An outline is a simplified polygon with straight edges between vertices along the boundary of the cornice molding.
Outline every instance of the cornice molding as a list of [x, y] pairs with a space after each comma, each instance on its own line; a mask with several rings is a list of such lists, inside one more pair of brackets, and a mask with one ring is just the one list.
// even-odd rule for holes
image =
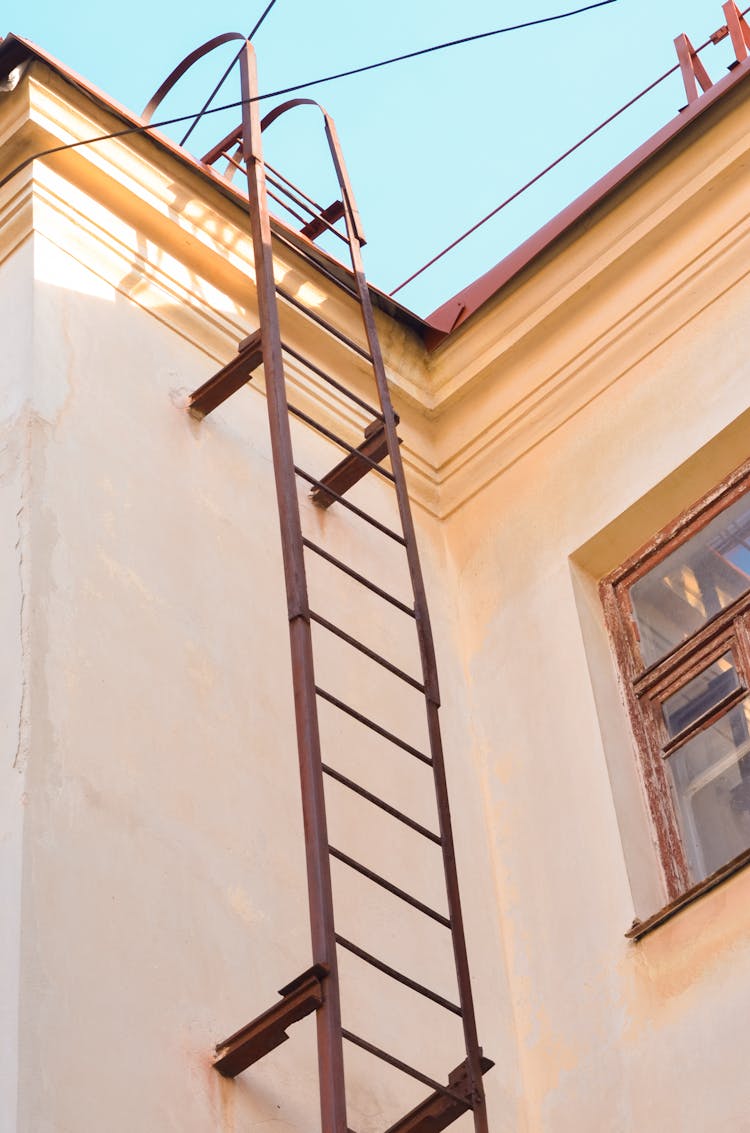
[[[251, 302], [242, 306], [233, 294], [214, 288], [208, 280], [185, 268], [185, 263], [145, 238], [132, 224], [96, 201], [60, 174], [40, 165], [27, 186], [28, 203], [26, 226], [113, 289], [167, 326], [207, 357], [206, 377], [230, 360], [238, 344], [257, 324], [254, 289], [248, 287], [249, 274], [238, 277]], [[324, 334], [309, 319], [287, 306], [281, 307], [285, 342], [322, 368], [336, 374], [346, 370], [351, 386], [364, 397], [373, 397], [367, 365], [359, 357]], [[356, 444], [360, 442], [369, 419], [363, 411], [290, 357], [287, 362], [289, 385], [300, 407], [312, 412], [324, 425]], [[406, 438], [403, 451], [415, 502], [433, 512], [436, 504], [432, 466], [414, 451]], [[328, 303], [326, 292], [282, 264], [277, 272], [285, 287], [313, 306]], [[257, 393], [265, 393], [261, 369], [249, 387]], [[336, 325], [353, 336], [353, 327], [340, 319]]]
[[31, 235], [33, 228], [33, 190], [30, 176], [0, 192], [0, 264], [10, 257]]
[[750, 165], [750, 105], [742, 106], [690, 150], [646, 178], [570, 238], [568, 244], [524, 275], [442, 350], [433, 372], [437, 396], [430, 415], [435, 424], [440, 515], [449, 515], [635, 367], [746, 276], [750, 215], [746, 188]]
[[[464, 445], [456, 449], [436, 469], [442, 517], [447, 517], [611, 387], [626, 376], [750, 274], [750, 216], [743, 222], [665, 284], [628, 311], [580, 353], [525, 393], [511, 392], [502, 405], [496, 403], [484, 429], [474, 433]], [[518, 360], [511, 362], [515, 375], [506, 375], [508, 386], [517, 374]], [[537, 370], [532, 359], [528, 358], [528, 371]]]
[[[663, 155], [494, 298], [428, 359], [413, 330], [377, 311], [395, 406], [401, 415], [405, 457], [414, 501], [438, 518], [448, 516], [624, 376], [744, 276], [750, 223], [743, 189], [750, 166], [750, 100], [729, 104], [726, 115], [671, 157]], [[231, 357], [238, 341], [257, 325], [252, 252], [244, 210], [194, 169], [145, 138], [130, 136], [72, 150], [35, 163], [0, 192], [0, 256], [8, 255], [34, 229], [208, 356], [207, 376]], [[109, 131], [118, 119], [44, 65], [36, 62], [21, 86], [0, 105], [0, 131], [17, 154]], [[365, 343], [356, 303], [283, 239], [274, 241], [276, 279], [356, 342]], [[368, 397], [366, 364], [302, 314], [283, 303], [282, 326], [288, 344], [334, 375], [344, 373], [358, 393]], [[317, 408], [328, 426], [356, 442], [364, 424], [333, 390], [291, 365], [290, 380]]]

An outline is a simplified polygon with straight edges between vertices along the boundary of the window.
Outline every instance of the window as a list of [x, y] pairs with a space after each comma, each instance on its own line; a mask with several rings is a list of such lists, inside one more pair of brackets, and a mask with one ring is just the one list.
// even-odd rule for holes
[[601, 591], [640, 759], [641, 774], [670, 901], [679, 897], [729, 866], [750, 858], [750, 465], [746, 465], [713, 493], [655, 537], [647, 546], [603, 581]]

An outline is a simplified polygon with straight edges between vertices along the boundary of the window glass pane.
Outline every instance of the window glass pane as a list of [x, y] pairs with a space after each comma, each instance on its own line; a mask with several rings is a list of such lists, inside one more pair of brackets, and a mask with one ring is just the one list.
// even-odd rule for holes
[[731, 652], [727, 652], [686, 684], [679, 691], [665, 700], [662, 706], [665, 721], [670, 737], [674, 737], [709, 711], [740, 686], [739, 679], [733, 663]]
[[694, 882], [702, 880], [750, 846], [750, 700], [746, 698], [712, 726], [691, 739], [666, 760], [676, 810], [679, 818], [683, 841]]
[[671, 554], [631, 587], [630, 593], [633, 610], [640, 635], [642, 656], [645, 666], [654, 663], [706, 623], [709, 619], [750, 589], [750, 495], [745, 495], [724, 511], [693, 537]]

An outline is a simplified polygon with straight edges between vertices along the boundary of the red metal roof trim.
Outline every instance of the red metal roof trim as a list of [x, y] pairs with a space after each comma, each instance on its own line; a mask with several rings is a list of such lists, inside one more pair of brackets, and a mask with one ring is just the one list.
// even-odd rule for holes
[[693, 123], [696, 119], [713, 106], [731, 89], [739, 85], [750, 73], [750, 56], [733, 68], [698, 99], [690, 104], [660, 130], [494, 267], [443, 304], [425, 319], [429, 327], [427, 343], [429, 349], [434, 349], [490, 299], [569, 229], [597, 206]]

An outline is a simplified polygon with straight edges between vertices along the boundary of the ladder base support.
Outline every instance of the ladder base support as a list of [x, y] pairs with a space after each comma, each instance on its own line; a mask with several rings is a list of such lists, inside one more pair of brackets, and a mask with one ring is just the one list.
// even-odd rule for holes
[[249, 381], [252, 373], [262, 363], [261, 332], [259, 328], [239, 344], [237, 357], [224, 366], [221, 370], [190, 395], [188, 409], [193, 415], [201, 419], [209, 414]]
[[283, 997], [281, 1001], [240, 1030], [216, 1046], [216, 1057], [213, 1067], [225, 1077], [234, 1078], [265, 1055], [288, 1039], [287, 1028], [318, 1009], [322, 1005], [324, 998], [323, 983], [329, 971], [322, 965], [315, 965], [278, 993]]
[[[465, 1061], [450, 1073], [448, 1085], [452, 1091], [465, 1095], [465, 1101], [460, 1101], [444, 1094], [434, 1093], [408, 1114], [388, 1129], [386, 1133], [439, 1133], [447, 1128], [461, 1116], [474, 1108], [468, 1062]], [[480, 1063], [483, 1075], [495, 1064], [489, 1059], [482, 1057]]]
[[[378, 463], [384, 459], [388, 452], [384, 423], [380, 421], [375, 421], [365, 429], [365, 441], [359, 446], [357, 452], [348, 455], [321, 479], [321, 487], [315, 487], [311, 493], [312, 500], [319, 507], [325, 509], [335, 502], [335, 497], [324, 490], [329, 487], [337, 496], [342, 496], [371, 470], [370, 460]], [[367, 459], [359, 460], [359, 452]]]

